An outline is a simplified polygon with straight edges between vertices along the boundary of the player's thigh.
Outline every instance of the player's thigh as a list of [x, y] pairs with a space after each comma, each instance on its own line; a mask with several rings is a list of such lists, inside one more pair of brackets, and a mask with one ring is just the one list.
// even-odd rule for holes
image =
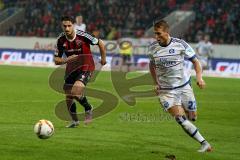
[[75, 84], [74, 82], [71, 92], [71, 94], [74, 96], [81, 96], [83, 94], [85, 87], [84, 83], [82, 81], [78, 80], [76, 82], [75, 80]]
[[70, 95], [72, 91], [73, 86], [76, 80], [76, 74], [73, 72], [72, 74], [66, 75], [65, 76], [65, 82], [63, 88], [65, 92], [66, 95]]
[[73, 98], [72, 97], [72, 92], [71, 94], [72, 90], [73, 84], [72, 85], [66, 84], [64, 84], [63, 88], [67, 99]]
[[92, 75], [92, 72], [88, 71], [80, 71], [76, 72], [76, 73], [73, 79], [74, 79], [73, 87], [72, 88], [71, 92], [74, 96], [75, 95], [81, 96], [83, 94], [85, 87], [89, 81]]
[[173, 117], [185, 115], [185, 112], [182, 106], [178, 105], [170, 107], [167, 111], [173, 116]]
[[196, 100], [192, 89], [190, 85], [186, 86], [185, 86], [182, 91], [182, 105], [184, 108], [186, 114], [189, 120], [194, 121], [197, 119], [197, 109]]
[[183, 87], [181, 91], [182, 93], [181, 95], [182, 105], [186, 111], [191, 112], [196, 112], [197, 110], [197, 106], [196, 101], [192, 87], [190, 85], [186, 85], [188, 86]]
[[171, 90], [173, 91], [160, 91], [159, 96], [158, 94], [160, 102], [165, 111], [168, 111], [171, 107], [176, 106], [181, 106], [181, 99], [180, 95], [178, 95], [177, 91]]

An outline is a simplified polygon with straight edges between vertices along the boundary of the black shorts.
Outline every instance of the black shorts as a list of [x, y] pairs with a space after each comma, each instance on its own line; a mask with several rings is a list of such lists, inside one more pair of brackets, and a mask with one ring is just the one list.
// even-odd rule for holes
[[89, 81], [91, 77], [92, 73], [91, 71], [76, 71], [72, 72], [72, 73], [68, 75], [66, 73], [65, 78], [65, 84], [69, 85], [73, 85], [75, 82], [79, 80], [79, 81], [84, 82], [82, 83], [86, 86]]

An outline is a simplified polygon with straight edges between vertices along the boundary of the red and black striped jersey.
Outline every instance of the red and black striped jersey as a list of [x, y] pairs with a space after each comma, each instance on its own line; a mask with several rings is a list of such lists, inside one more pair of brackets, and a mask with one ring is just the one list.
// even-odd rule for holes
[[75, 37], [71, 40], [68, 39], [64, 32], [61, 33], [57, 39], [56, 49], [55, 56], [58, 57], [62, 57], [64, 53], [67, 57], [68, 57], [72, 55], [79, 55], [79, 59], [78, 57], [77, 61], [74, 61], [74, 64], [68, 63], [67, 66], [66, 70], [72, 70], [78, 68], [79, 70], [88, 71], [93, 71], [95, 68], [93, 57], [93, 56], [90, 49], [90, 45], [96, 45], [99, 43], [99, 39], [86, 32], [79, 30], [75, 30]]

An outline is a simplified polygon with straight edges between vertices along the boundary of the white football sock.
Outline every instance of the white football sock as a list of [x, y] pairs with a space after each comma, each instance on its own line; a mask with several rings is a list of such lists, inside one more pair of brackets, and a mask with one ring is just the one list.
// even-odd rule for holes
[[176, 120], [182, 127], [186, 133], [195, 139], [200, 143], [202, 143], [204, 140], [205, 142], [205, 140], [198, 130], [196, 126], [188, 120], [187, 119], [185, 116], [176, 116]]
[[205, 140], [198, 130], [197, 127], [188, 120], [185, 120], [182, 124], [183, 129], [192, 137], [198, 141], [200, 143], [204, 141]]

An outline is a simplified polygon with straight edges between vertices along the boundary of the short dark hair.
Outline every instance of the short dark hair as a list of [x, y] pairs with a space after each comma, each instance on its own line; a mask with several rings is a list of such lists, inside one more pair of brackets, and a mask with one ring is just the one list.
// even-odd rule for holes
[[75, 22], [73, 17], [71, 16], [62, 16], [61, 19], [61, 21], [71, 21], [73, 24]]
[[162, 28], [166, 31], [169, 31], [170, 26], [168, 25], [170, 24], [166, 23], [168, 22], [163, 19], [159, 20], [155, 22], [154, 23], [154, 28], [159, 28], [164, 27]]

